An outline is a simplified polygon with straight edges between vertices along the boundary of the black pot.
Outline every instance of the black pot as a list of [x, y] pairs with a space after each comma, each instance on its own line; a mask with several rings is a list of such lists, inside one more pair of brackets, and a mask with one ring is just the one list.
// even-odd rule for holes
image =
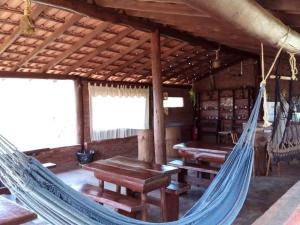
[[80, 164], [85, 164], [90, 163], [93, 159], [94, 154], [95, 154], [94, 150], [87, 150], [85, 151], [81, 151], [76, 153], [77, 158]]

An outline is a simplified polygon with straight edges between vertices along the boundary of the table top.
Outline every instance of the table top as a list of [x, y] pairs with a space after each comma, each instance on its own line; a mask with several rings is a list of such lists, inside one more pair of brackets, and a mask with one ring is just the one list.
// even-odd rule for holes
[[189, 142], [177, 144], [173, 146], [173, 149], [178, 150], [179, 155], [185, 159], [189, 159], [190, 158], [208, 162], [217, 163], [223, 164], [225, 162], [226, 156], [232, 149], [232, 146], [224, 146], [209, 144], [205, 144], [200, 142], [194, 141], [190, 142]]
[[22, 224], [33, 220], [38, 217], [37, 216], [36, 214], [11, 201], [5, 198], [0, 196], [0, 225], [11, 225]]
[[178, 173], [178, 169], [175, 167], [164, 165], [159, 165], [145, 162], [130, 158], [119, 156], [117, 156], [112, 158], [104, 160], [100, 160], [93, 162], [89, 164], [83, 165], [83, 168], [87, 170], [93, 171], [95, 175], [98, 179], [126, 187], [134, 191], [143, 192], [147, 192], [158, 188], [162, 186], [167, 185], [170, 179], [170, 175]]
[[179, 150], [194, 151], [211, 153], [220, 154], [228, 154], [228, 152], [232, 150], [233, 146], [223, 145], [219, 145], [209, 144], [197, 141], [192, 141], [190, 142], [180, 143], [173, 146], [173, 149]]

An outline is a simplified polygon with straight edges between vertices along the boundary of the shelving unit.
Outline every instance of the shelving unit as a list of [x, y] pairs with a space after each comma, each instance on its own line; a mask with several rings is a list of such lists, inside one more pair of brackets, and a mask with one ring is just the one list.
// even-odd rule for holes
[[198, 99], [197, 103], [195, 107], [195, 120], [198, 124], [199, 136], [200, 137], [208, 135], [215, 135], [217, 141], [217, 136], [219, 131], [230, 131], [234, 130], [238, 133], [242, 132], [243, 123], [247, 121], [250, 115], [253, 103], [253, 88], [247, 87], [248, 88], [234, 89], [230, 89], [211, 91], [199, 93], [197, 99]]

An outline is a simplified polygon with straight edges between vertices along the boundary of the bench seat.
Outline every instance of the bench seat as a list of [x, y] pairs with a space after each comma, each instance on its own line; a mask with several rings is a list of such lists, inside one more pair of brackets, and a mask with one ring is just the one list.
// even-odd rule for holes
[[80, 187], [78, 191], [95, 201], [102, 204], [108, 205], [116, 209], [125, 211], [129, 213], [140, 211], [145, 207], [140, 200], [135, 198], [123, 195], [119, 193], [108, 190], [103, 190], [100, 188], [96, 186], [89, 184], [85, 184], [81, 187]]
[[220, 168], [211, 166], [200, 164], [202, 163], [186, 163], [181, 160], [174, 160], [170, 162], [169, 161], [168, 165], [176, 167], [180, 169], [193, 170], [199, 172], [207, 173], [212, 174], [217, 174]]

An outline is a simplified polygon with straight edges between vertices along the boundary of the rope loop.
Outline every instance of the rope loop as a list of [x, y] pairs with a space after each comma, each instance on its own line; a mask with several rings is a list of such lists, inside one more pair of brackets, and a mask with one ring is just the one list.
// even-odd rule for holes
[[289, 62], [292, 75], [291, 79], [294, 80], [298, 79], [297, 78], [298, 71], [296, 63], [296, 60], [295, 53], [288, 52], [289, 56], [290, 54]]

